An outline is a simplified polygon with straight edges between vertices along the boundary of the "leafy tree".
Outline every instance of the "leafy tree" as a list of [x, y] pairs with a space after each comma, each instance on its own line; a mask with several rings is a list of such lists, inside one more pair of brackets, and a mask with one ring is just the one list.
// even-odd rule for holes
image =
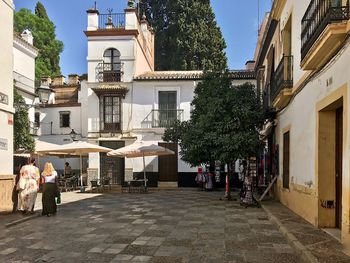
[[41, 2], [37, 2], [35, 9], [35, 14], [37, 17], [49, 20], [49, 17], [48, 16], [45, 8]]
[[141, 0], [141, 12], [146, 14], [147, 19], [155, 30], [155, 50], [157, 50], [155, 57], [156, 70], [200, 70], [204, 69], [221, 71], [227, 67], [227, 61], [225, 52], [226, 44], [222, 36], [220, 29], [215, 20], [215, 16], [211, 7], [209, 0], [164, 0], [160, 1], [156, 0]]
[[30, 134], [30, 130], [28, 114], [28, 110], [25, 106], [25, 101], [23, 97], [19, 94], [14, 87], [14, 104], [16, 111], [14, 117], [14, 151], [22, 150], [32, 152], [35, 150], [35, 143], [33, 138]]
[[217, 73], [207, 72], [204, 76], [203, 80], [196, 86], [194, 98], [192, 102], [193, 110], [189, 121], [182, 123], [178, 123], [172, 127], [166, 130], [163, 140], [178, 142], [181, 148], [180, 154], [182, 159], [195, 166], [208, 161], [212, 162], [216, 160], [228, 164], [230, 176], [232, 173], [232, 165], [235, 160], [239, 158], [245, 158], [256, 155], [261, 146], [258, 129], [262, 125], [264, 118], [263, 110], [258, 100], [255, 88], [252, 84], [247, 83], [237, 86], [232, 86], [228, 73]]
[[60, 54], [63, 50], [63, 43], [56, 39], [55, 26], [49, 18], [43, 5], [39, 1], [35, 8], [35, 15], [30, 10], [26, 9], [22, 9], [15, 13], [14, 18], [14, 27], [15, 31], [20, 32], [26, 29], [31, 30], [34, 38], [34, 46], [39, 49], [39, 53], [36, 60], [35, 75], [36, 81], [40, 81], [41, 77], [46, 75], [53, 76], [61, 74], [61, 70], [59, 65], [60, 59]]

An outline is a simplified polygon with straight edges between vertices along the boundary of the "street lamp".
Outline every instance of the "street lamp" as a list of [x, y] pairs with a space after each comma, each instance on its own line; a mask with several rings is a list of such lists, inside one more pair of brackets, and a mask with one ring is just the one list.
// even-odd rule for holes
[[49, 86], [41, 85], [41, 86], [37, 88], [37, 92], [39, 96], [40, 102], [45, 104], [49, 101], [49, 97], [51, 92], [51, 90]]
[[69, 134], [72, 140], [75, 141], [76, 141], [77, 134], [74, 130], [73, 128]]

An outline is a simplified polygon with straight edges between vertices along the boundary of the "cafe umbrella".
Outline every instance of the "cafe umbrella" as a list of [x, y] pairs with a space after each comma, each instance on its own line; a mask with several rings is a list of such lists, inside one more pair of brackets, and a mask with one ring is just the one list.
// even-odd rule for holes
[[142, 157], [143, 159], [143, 168], [144, 182], [146, 188], [147, 186], [146, 174], [145, 167], [145, 157], [150, 156], [158, 156], [171, 155], [175, 154], [175, 152], [163, 147], [156, 144], [153, 142], [137, 141], [132, 144], [107, 153], [107, 156], [116, 157], [124, 157], [131, 158]]
[[80, 156], [80, 167], [81, 175], [80, 173], [81, 186], [83, 186], [82, 173], [82, 156], [88, 153], [101, 152], [108, 152], [112, 151], [112, 149], [93, 144], [83, 141], [73, 141], [73, 142], [59, 146], [59, 147], [51, 149], [50, 151], [56, 153], [62, 153], [67, 154], [76, 155]]

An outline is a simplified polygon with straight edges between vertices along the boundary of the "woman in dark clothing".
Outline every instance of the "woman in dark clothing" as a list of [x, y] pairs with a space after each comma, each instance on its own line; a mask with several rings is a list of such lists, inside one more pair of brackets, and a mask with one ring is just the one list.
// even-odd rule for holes
[[43, 186], [42, 203], [43, 207], [42, 211], [42, 215], [46, 215], [49, 217], [52, 215], [56, 214], [57, 208], [55, 198], [58, 194], [59, 188], [58, 190], [57, 181], [58, 181], [57, 177], [57, 173], [54, 168], [51, 162], [47, 162], [44, 167], [44, 171], [42, 172], [42, 176], [44, 185]]

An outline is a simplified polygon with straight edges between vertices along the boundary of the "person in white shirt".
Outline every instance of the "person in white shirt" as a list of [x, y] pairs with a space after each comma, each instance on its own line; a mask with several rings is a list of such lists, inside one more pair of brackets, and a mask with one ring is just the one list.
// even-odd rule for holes
[[52, 215], [55, 215], [57, 211], [57, 207], [55, 198], [58, 197], [59, 191], [57, 183], [58, 179], [57, 178], [57, 173], [54, 168], [51, 162], [46, 162], [44, 168], [44, 172], [43, 170], [42, 175], [44, 186], [43, 184], [42, 204], [43, 208], [42, 211], [42, 215], [47, 215], [48, 217]]

